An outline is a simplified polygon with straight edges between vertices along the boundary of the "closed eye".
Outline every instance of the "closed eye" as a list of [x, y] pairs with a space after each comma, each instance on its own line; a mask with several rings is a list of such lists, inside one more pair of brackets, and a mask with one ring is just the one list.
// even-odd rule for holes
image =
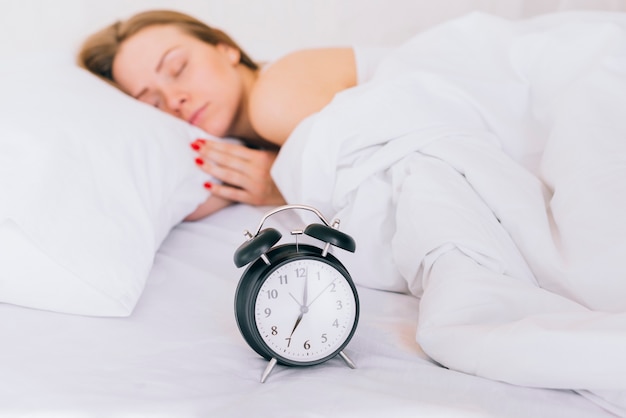
[[154, 93], [150, 92], [146, 89], [145, 89], [140, 96], [137, 97], [138, 100], [149, 105], [159, 108], [161, 103], [158, 95]]
[[176, 77], [180, 76], [185, 69], [187, 65], [187, 61], [185, 61], [179, 68], [175, 73], [175, 77]]

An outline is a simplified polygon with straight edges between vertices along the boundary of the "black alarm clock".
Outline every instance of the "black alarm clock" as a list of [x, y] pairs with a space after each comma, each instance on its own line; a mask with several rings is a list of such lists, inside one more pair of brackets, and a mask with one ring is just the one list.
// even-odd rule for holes
[[[350, 236], [338, 230], [339, 219], [329, 223], [317, 209], [303, 205], [285, 205], [272, 210], [264, 215], [255, 233], [244, 231], [248, 239], [234, 252], [234, 262], [237, 267], [242, 267], [250, 263], [240, 279], [235, 295], [235, 315], [240, 332], [250, 347], [270, 362], [260, 378], [263, 383], [276, 364], [291, 366], [310, 366], [320, 364], [338, 355], [352, 368], [356, 367], [343, 350], [355, 333], [359, 316], [359, 300], [356, 288], [350, 274], [341, 262], [329, 252], [331, 245], [351, 252], [355, 252], [355, 242]], [[274, 228], [261, 229], [270, 216], [286, 210], [304, 210], [312, 212], [320, 219], [322, 223], [312, 223], [302, 230], [290, 231], [295, 237], [295, 243], [276, 245], [283, 235]], [[301, 233], [322, 242], [321, 246], [299, 243], [298, 238]]]

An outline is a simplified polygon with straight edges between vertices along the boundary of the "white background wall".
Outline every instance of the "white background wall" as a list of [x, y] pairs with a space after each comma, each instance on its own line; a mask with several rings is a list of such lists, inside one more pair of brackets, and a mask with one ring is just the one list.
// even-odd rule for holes
[[584, 9], [598, 9], [626, 11], [626, 0], [101, 0], [0, 0], [0, 52], [4, 55], [25, 51], [68, 49], [74, 50], [85, 36], [98, 28], [139, 11], [156, 8], [168, 8], [190, 13], [212, 25], [223, 29], [232, 36], [256, 59], [270, 59], [289, 50], [301, 47], [331, 45], [396, 45], [422, 29], [473, 10], [482, 10], [510, 18], [524, 17], [559, 10]]

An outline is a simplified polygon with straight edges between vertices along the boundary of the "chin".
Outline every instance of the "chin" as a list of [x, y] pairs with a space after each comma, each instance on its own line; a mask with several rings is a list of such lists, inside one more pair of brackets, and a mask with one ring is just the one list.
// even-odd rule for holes
[[214, 123], [210, 124], [206, 124], [197, 126], [200, 128], [210, 135], [216, 137], [223, 138], [231, 136], [227, 127], [217, 126]]

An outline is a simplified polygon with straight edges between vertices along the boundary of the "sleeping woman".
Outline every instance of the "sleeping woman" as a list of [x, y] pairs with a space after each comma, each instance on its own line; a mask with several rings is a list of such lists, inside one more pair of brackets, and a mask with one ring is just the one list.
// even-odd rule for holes
[[81, 66], [112, 83], [131, 96], [184, 120], [217, 137], [239, 138], [246, 145], [199, 140], [190, 145], [199, 153], [195, 163], [222, 183], [203, 185], [211, 191], [211, 197], [187, 218], [191, 221], [208, 215], [232, 202], [239, 202], [257, 205], [272, 205], [285, 202], [268, 173], [276, 155], [276, 151], [286, 140], [293, 129], [305, 118], [326, 106], [337, 92], [354, 86], [366, 76], [358, 73], [354, 48], [315, 49], [296, 51], [266, 66], [255, 63], [228, 35], [190, 16], [172, 11], [147, 11], [112, 25], [91, 36], [84, 44], [78, 59]]
[[368, 58], [351, 48], [297, 51], [261, 69], [226, 35], [182, 14], [150, 11], [114, 25], [88, 39], [80, 55], [81, 64], [133, 96], [200, 127], [213, 136], [242, 138], [244, 146], [198, 140], [191, 145], [199, 152], [197, 165], [224, 183], [209, 185], [213, 196], [189, 218], [203, 217], [234, 201], [255, 204], [305, 203], [342, 219], [342, 227], [359, 242], [359, 253], [344, 262], [359, 285], [421, 297], [416, 340], [430, 357], [451, 369], [520, 385], [577, 390], [626, 416], [626, 214], [626, 17], [622, 14], [579, 13], [551, 15], [517, 23], [482, 14], [471, 14], [424, 32], [386, 54], [367, 83]]

